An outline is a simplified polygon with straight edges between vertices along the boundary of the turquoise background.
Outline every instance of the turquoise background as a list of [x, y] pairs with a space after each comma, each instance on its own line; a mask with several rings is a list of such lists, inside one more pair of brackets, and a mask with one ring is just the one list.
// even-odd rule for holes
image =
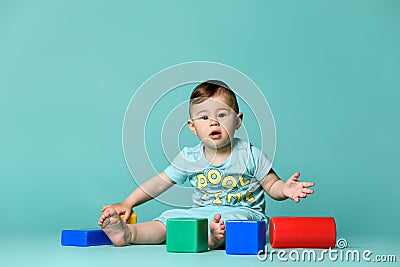
[[[150, 76], [169, 66], [189, 61], [214, 61], [229, 65], [245, 73], [260, 87], [270, 104], [276, 123], [277, 145], [274, 169], [285, 180], [294, 172], [300, 171], [304, 180], [314, 180], [316, 193], [299, 204], [289, 201], [280, 202], [269, 200], [268, 215], [330, 215], [335, 217], [340, 237], [363, 236], [369, 238], [400, 238], [398, 197], [400, 185], [398, 173], [400, 123], [398, 108], [400, 101], [400, 1], [392, 1], [176, 1], [39, 1], [0, 1], [0, 164], [2, 216], [0, 223], [0, 235], [23, 238], [27, 234], [53, 234], [58, 237], [61, 229], [96, 227], [101, 205], [121, 200], [137, 187], [126, 166], [122, 149], [122, 124], [126, 108], [135, 91]], [[169, 207], [155, 200], [136, 208], [140, 221], [150, 220]]]

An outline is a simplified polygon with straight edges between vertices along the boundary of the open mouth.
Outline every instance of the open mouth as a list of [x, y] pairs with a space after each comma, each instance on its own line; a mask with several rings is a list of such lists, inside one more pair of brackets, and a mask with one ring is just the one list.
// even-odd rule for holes
[[209, 136], [211, 137], [209, 138], [216, 139], [220, 138], [222, 137], [222, 133], [219, 131], [212, 131]]

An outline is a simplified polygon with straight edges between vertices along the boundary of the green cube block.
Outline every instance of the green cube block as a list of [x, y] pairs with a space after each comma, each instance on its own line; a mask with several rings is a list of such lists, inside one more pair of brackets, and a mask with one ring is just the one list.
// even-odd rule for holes
[[202, 252], [208, 250], [208, 220], [205, 218], [171, 218], [167, 220], [166, 246], [167, 252]]

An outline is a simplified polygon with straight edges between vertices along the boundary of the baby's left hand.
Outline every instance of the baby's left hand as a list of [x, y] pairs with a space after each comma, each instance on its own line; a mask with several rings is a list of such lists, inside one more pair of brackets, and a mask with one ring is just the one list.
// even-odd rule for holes
[[301, 173], [297, 172], [291, 176], [285, 183], [282, 189], [282, 192], [284, 196], [292, 199], [296, 202], [300, 202], [300, 198], [305, 198], [308, 194], [312, 194], [315, 192], [311, 189], [308, 188], [315, 185], [314, 184], [313, 182], [299, 182], [298, 179]]

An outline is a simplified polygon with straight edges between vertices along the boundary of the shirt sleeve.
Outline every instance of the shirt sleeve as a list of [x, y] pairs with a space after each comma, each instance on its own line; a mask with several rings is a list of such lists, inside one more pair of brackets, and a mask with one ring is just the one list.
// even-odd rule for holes
[[255, 165], [255, 169], [254, 176], [258, 181], [261, 181], [269, 172], [272, 167], [272, 161], [258, 148], [252, 145], [251, 146], [251, 150]]
[[184, 153], [182, 150], [174, 159], [172, 162], [164, 171], [169, 178], [173, 181], [178, 184], [184, 184], [187, 179], [189, 175], [186, 168], [187, 162], [185, 158]]

